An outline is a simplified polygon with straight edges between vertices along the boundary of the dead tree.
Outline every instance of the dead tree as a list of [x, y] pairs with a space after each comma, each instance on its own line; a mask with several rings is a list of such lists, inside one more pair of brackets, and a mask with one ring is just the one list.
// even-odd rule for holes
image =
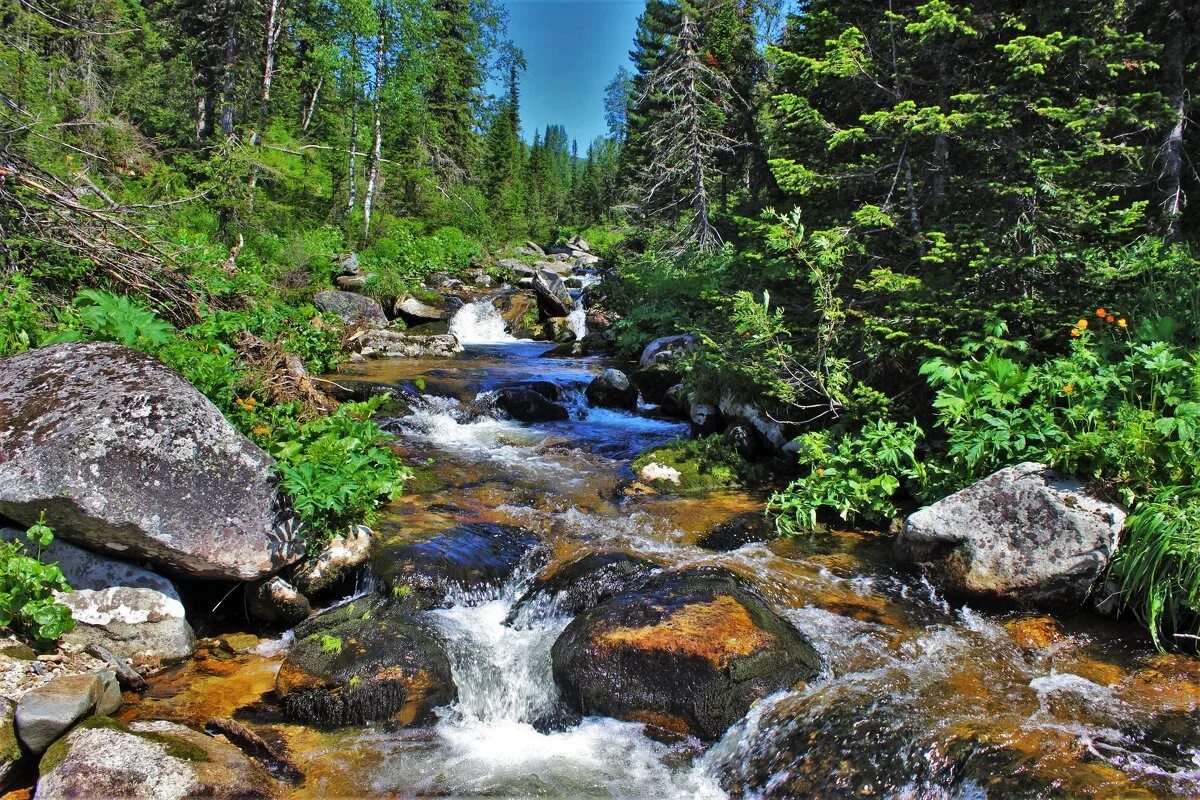
[[720, 248], [721, 238], [711, 218], [712, 202], [708, 192], [708, 182], [717, 170], [717, 157], [731, 151], [740, 144], [723, 132], [726, 109], [740, 101], [729, 81], [700, 49], [697, 26], [689, 15], [685, 13], [671, 53], [649, 76], [642, 98], [653, 96], [662, 100], [665, 108], [650, 124], [648, 137], [651, 157], [641, 176], [641, 209], [649, 216], [675, 215], [687, 207], [691, 212], [687, 231], [680, 240], [681, 249], [691, 245], [704, 253]]

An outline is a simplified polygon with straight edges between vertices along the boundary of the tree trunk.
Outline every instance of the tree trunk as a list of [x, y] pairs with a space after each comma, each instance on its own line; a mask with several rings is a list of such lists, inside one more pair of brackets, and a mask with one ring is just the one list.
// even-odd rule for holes
[[1164, 67], [1170, 87], [1170, 104], [1173, 120], [1162, 147], [1160, 182], [1163, 214], [1166, 224], [1168, 238], [1176, 242], [1182, 237], [1181, 219], [1188, 200], [1183, 187], [1185, 166], [1184, 135], [1187, 120], [1187, 99], [1185, 65], [1185, 21], [1179, 11], [1173, 11], [1168, 17], [1171, 38], [1164, 51]]
[[[266, 126], [268, 118], [277, 46], [283, 27], [283, 0], [267, 0], [267, 13], [265, 23], [264, 46], [264, 65], [261, 85], [258, 121], [250, 136], [249, 143], [253, 148], [260, 143], [261, 129]], [[250, 179], [250, 188], [253, 189], [257, 186], [258, 168], [253, 168]]]
[[385, 54], [386, 25], [384, 16], [381, 12], [380, 27], [377, 39], [373, 86], [373, 142], [364, 197], [363, 238], [367, 237], [369, 233], [375, 196], [377, 190], [382, 152], [382, 97], [383, 79], [386, 65]]
[[207, 95], [203, 94], [197, 98], [196, 109], [196, 114], [194, 134], [194, 141], [197, 148], [202, 144], [208, 124], [208, 99]]
[[313, 89], [310, 99], [302, 118], [302, 131], [307, 133], [314, 115], [317, 104], [319, 94], [323, 85], [324, 76], [321, 76]]
[[231, 138], [234, 133], [234, 93], [236, 78], [237, 36], [236, 22], [234, 14], [230, 9], [226, 23], [226, 31], [224, 53], [224, 68], [222, 94], [222, 104], [220, 122], [223, 135], [227, 138]]
[[350, 126], [350, 142], [348, 164], [348, 196], [347, 213], [352, 214], [357, 204], [357, 160], [359, 129], [359, 111], [360, 101], [358, 77], [359, 60], [358, 43], [358, 38], [356, 34], [351, 34], [351, 60], [353, 64], [351, 121]]

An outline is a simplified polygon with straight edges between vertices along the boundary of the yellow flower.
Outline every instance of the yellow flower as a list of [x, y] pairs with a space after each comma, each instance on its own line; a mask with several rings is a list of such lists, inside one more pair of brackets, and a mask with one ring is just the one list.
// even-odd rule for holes
[[269, 428], [265, 426], [258, 426], [252, 429], [252, 433], [257, 436], [263, 436], [269, 433]]
[[1066, 384], [1063, 388], [1063, 393], [1069, 395], [1074, 392], [1075, 388], [1072, 384]]
[[1072, 337], [1079, 338], [1083, 334], [1079, 328], [1073, 328], [1070, 333]]
[[1089, 323], [1087, 319], [1081, 319], [1076, 323], [1076, 327], [1082, 330], [1086, 330]]
[[1128, 321], [1124, 318], [1122, 318], [1117, 321], [1117, 324], [1120, 328], [1125, 329], [1128, 327]]

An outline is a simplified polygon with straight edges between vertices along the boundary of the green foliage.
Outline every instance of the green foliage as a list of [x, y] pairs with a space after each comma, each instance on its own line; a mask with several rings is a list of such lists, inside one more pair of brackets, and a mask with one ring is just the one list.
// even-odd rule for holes
[[67, 341], [91, 340], [115, 342], [131, 348], [152, 352], [171, 341], [175, 328], [148, 309], [125, 296], [102, 290], [84, 289], [79, 292], [70, 312], [66, 314], [63, 323], [66, 330], [51, 338], [48, 343]]
[[1139, 504], [1127, 518], [1121, 546], [1111, 566], [1111, 574], [1120, 584], [1120, 600], [1123, 606], [1132, 610], [1150, 632], [1156, 645], [1161, 646], [1168, 637], [1180, 645], [1194, 646], [1195, 637], [1200, 631], [1200, 499], [1194, 486], [1163, 488], [1158, 495]]
[[342, 638], [328, 634], [321, 634], [321, 648], [322, 652], [328, 655], [339, 655], [342, 651], [344, 643]]
[[306, 527], [306, 535], [311, 545], [316, 546], [353, 524], [374, 522], [381, 499], [391, 500], [399, 496], [411, 472], [387, 445], [394, 438], [380, 429], [369, 417], [387, 400], [382, 396], [363, 403], [345, 404], [335, 414], [300, 423], [286, 415], [287, 410], [278, 408], [260, 411], [255, 403], [243, 412], [255, 418], [261, 427], [256, 428], [278, 462], [277, 468], [282, 487], [290, 496]]
[[[49, 645], [73, 628], [75, 623], [68, 608], [54, 599], [54, 591], [69, 592], [71, 588], [57, 565], [43, 563], [38, 556], [29, 554], [25, 544], [19, 541], [0, 542], [0, 627], [16, 629], [27, 633], [40, 645]], [[39, 551], [53, 542], [53, 531], [45, 522], [43, 513], [41, 520], [27, 531], [26, 538]]]
[[836, 436], [828, 431], [808, 433], [799, 437], [798, 465], [807, 472], [784, 489], [774, 494], [768, 504], [768, 512], [776, 515], [776, 525], [781, 534], [793, 535], [822, 529], [820, 517], [825, 509], [831, 510], [847, 523], [863, 520], [875, 523], [889, 523], [900, 513], [894, 499], [903, 486], [910, 492], [917, 492], [926, 481], [926, 469], [917, 456], [917, 448], [922, 436], [922, 430], [914, 423], [902, 426], [887, 420], [874, 420], [852, 435]]
[[0, 275], [0, 358], [20, 353], [39, 343], [47, 327], [47, 316], [35, 301], [32, 282], [21, 273]]

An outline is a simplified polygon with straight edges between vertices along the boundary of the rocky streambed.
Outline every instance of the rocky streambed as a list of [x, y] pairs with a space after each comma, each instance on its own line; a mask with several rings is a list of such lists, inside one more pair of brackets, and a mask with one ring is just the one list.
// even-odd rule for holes
[[[446, 326], [464, 352], [366, 361], [331, 379], [353, 393], [387, 389], [399, 399], [386, 421], [418, 474], [375, 531], [352, 531], [315, 561], [294, 552], [285, 509], [263, 500], [261, 513], [274, 515], [255, 556], [220, 566], [262, 565], [239, 602], [258, 619], [251, 634], [244, 613], [229, 611], [194, 634], [170, 600], [196, 607], [194, 585], [128, 572], [110, 580], [159, 595], [132, 631], [109, 623], [104, 642], [134, 637], [116, 662], [155, 662], [143, 688], [102, 659], [73, 666], [85, 675], [39, 706], [76, 709], [59, 728], [8, 722], [26, 736], [11, 746], [11, 763], [38, 764], [37, 796], [520, 797], [892, 797], [896, 798], [1195, 797], [1200, 791], [1200, 660], [1150, 650], [1141, 633], [1070, 602], [1054, 615], [997, 605], [1005, 592], [1056, 603], [1093, 577], [1118, 521], [1100, 510], [1054, 499], [1075, 488], [1026, 464], [994, 481], [1009, 496], [1035, 497], [1036, 520], [1075, 531], [1056, 559], [1070, 570], [944, 534], [947, 506], [917, 519], [898, 546], [886, 535], [839, 532], [806, 540], [774, 541], [762, 516], [763, 498], [740, 490], [678, 494], [668, 472], [634, 475], [635, 456], [721, 419], [768, 448], [775, 432], [751, 410], [678, 396], [668, 352], [693, 346], [686, 338], [662, 343], [635, 368], [577, 355], [578, 349], [514, 337], [498, 294], [455, 309]], [[966, 492], [950, 514], [986, 528], [987, 503]], [[134, 544], [107, 521], [90, 547]], [[139, 454], [182, 452], [170, 436], [140, 443]], [[186, 568], [191, 541], [169, 537], [167, 554]], [[186, 458], [164, 473], [186, 488]], [[64, 509], [79, 508], [89, 495], [67, 491]], [[980, 582], [987, 570], [1006, 579]], [[236, 468], [258, 468], [248, 456]]]

